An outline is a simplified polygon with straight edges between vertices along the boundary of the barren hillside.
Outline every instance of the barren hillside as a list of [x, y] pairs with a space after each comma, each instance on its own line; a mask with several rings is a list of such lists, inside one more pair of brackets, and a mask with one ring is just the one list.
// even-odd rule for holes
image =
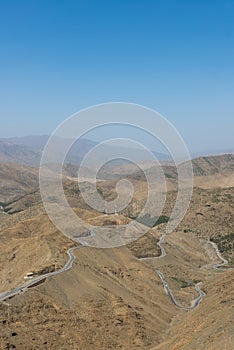
[[[40, 284], [0, 304], [0, 348], [33, 349], [105, 349], [188, 350], [192, 349], [227, 350], [231, 349], [233, 342], [233, 270], [223, 271], [214, 270], [215, 264], [221, 262], [209, 240], [215, 242], [232, 267], [234, 263], [233, 248], [234, 217], [233, 219], [234, 188], [229, 185], [225, 188], [195, 188], [188, 212], [177, 229], [166, 237], [163, 246], [167, 255], [159, 259], [161, 252], [158, 242], [165, 229], [166, 220], [159, 221], [147, 234], [125, 247], [108, 249], [98, 249], [85, 247], [75, 252], [76, 259], [71, 269], [59, 275], [48, 278]], [[24, 284], [24, 276], [29, 270], [39, 275], [59, 269], [68, 261], [67, 250], [75, 244], [57, 231], [46, 215], [43, 208], [38, 190], [25, 194], [26, 189], [22, 187], [22, 195], [4, 208], [8, 214], [0, 212], [0, 282], [0, 293]], [[83, 201], [77, 184], [69, 179], [64, 182], [66, 195], [75, 213], [88, 223], [94, 225], [119, 225], [128, 223], [137, 213], [147, 196], [147, 188], [144, 181], [134, 179], [135, 195], [130, 207], [119, 215], [105, 215], [90, 209]], [[99, 183], [99, 191], [104, 198], [113, 199], [116, 195], [115, 191], [116, 179]], [[162, 218], [168, 218], [176, 198], [177, 191], [169, 191]], [[176, 301], [181, 307], [177, 307], [166, 293], [161, 280], [154, 270], [156, 268], [162, 272]], [[187, 311], [183, 309], [193, 306], [198, 294], [195, 287], [199, 281], [203, 283], [199, 287], [206, 293], [197, 309]], [[37, 182], [37, 170], [18, 166], [15, 170], [22, 174], [27, 170], [33, 185]], [[11, 175], [12, 165], [3, 167], [6, 182]], [[13, 178], [15, 188], [21, 188], [21, 183]]]

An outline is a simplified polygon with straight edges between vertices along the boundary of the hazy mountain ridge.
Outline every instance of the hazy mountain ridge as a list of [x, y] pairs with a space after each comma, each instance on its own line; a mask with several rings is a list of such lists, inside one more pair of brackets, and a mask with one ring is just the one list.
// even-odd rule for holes
[[32, 166], [39, 166], [41, 157], [41, 151], [39, 150], [33, 149], [27, 146], [23, 145], [14, 144], [14, 143], [0, 141], [0, 162], [11, 162]]
[[[31, 136], [19, 138], [0, 139], [0, 162], [13, 162], [31, 166], [39, 166], [43, 150], [50, 136], [44, 136]], [[85, 154], [92, 148], [96, 145], [96, 143], [86, 139], [82, 139], [77, 141], [75, 145], [71, 149], [67, 157], [66, 162], [75, 163], [75, 164], [80, 163]], [[58, 148], [57, 152], [59, 152], [62, 147], [66, 146], [69, 142], [69, 140], [60, 138], [62, 139], [58, 139]]]
[[[233, 174], [234, 170], [234, 154], [225, 154], [221, 155], [202, 157], [192, 159], [193, 172], [195, 177], [205, 176], [204, 177], [221, 174]], [[163, 170], [166, 178], [176, 180], [178, 175], [176, 167], [172, 165], [162, 165]], [[142, 172], [138, 171], [131, 174], [131, 177], [143, 180], [144, 177]], [[152, 166], [154, 167], [150, 167], [145, 171], [149, 174], [154, 171], [156, 166]], [[187, 163], [183, 163], [177, 167], [182, 166]]]
[[[0, 162], [13, 162], [31, 166], [39, 166], [42, 153], [45, 146], [50, 136], [48, 135], [34, 135], [30, 136], [21, 137], [1, 138], [0, 141]], [[224, 171], [234, 171], [233, 160], [234, 155], [230, 151], [230, 156], [224, 155], [219, 155], [220, 159], [218, 161], [215, 156], [208, 156], [196, 157], [193, 161], [194, 173], [196, 176], [203, 175], [212, 175], [218, 173], [222, 166]], [[74, 143], [67, 156], [65, 162], [75, 164], [75, 165], [80, 164], [85, 155], [99, 143], [81, 137]], [[144, 151], [139, 149], [128, 149], [124, 147], [117, 147], [123, 151], [123, 155], [128, 154], [130, 158], [136, 159], [140, 163], [146, 163], [152, 159], [148, 151]], [[163, 162], [172, 162], [168, 154], [154, 151], [151, 150], [152, 154], [166, 167], [164, 169], [169, 178], [174, 178], [177, 176], [175, 170], [169, 166], [167, 168]], [[121, 169], [121, 172], [125, 172], [126, 166], [125, 161], [115, 160], [107, 166], [107, 172], [118, 175], [118, 169]], [[102, 152], [108, 155], [114, 154], [115, 146], [100, 145]], [[70, 139], [58, 138], [58, 148], [57, 152], [70, 143]], [[233, 163], [227, 166], [225, 165], [227, 161]]]
[[[234, 154], [226, 154], [226, 155], [202, 157], [192, 160], [196, 186], [206, 188], [208, 184], [212, 187], [222, 187], [233, 186], [234, 176]], [[8, 200], [16, 196], [25, 194], [33, 188], [38, 187], [38, 168], [14, 163], [13, 162], [0, 162], [0, 174], [1, 178], [0, 189], [0, 199], [4, 202], [4, 198]], [[102, 168], [98, 175], [98, 179], [103, 179], [116, 180], [120, 178], [127, 178], [139, 181], [146, 181], [146, 177], [136, 164], [126, 163], [119, 164], [114, 162], [107, 164], [107, 167]], [[169, 165], [163, 165], [162, 167], [167, 180], [173, 187], [176, 182], [177, 178], [177, 170], [175, 166]], [[76, 178], [79, 170], [79, 166], [74, 164], [66, 163], [64, 165], [63, 172], [64, 176], [69, 177]], [[93, 169], [86, 169], [87, 181], [90, 176], [93, 176]], [[150, 167], [144, 171], [149, 174], [154, 171], [154, 167]], [[54, 165], [49, 166], [50, 171], [55, 171], [57, 167], [55, 163]]]
[[[39, 166], [42, 153], [47, 142], [50, 136], [46, 135], [41, 136], [32, 136], [20, 137], [4, 138], [0, 139], [0, 161], [21, 163], [22, 164], [34, 166]], [[124, 146], [119, 146], [99, 144], [96, 142], [85, 138], [81, 138], [74, 142], [74, 143], [70, 149], [65, 160], [66, 163], [80, 164], [85, 155], [96, 146], [100, 145], [103, 154], [109, 156], [115, 153], [118, 148], [121, 152], [130, 158], [135, 159], [140, 162], [140, 161], [152, 159], [152, 155], [147, 151], [140, 149], [128, 148]], [[63, 149], [69, 147], [71, 140], [57, 137], [55, 139], [57, 143], [57, 149], [55, 156]], [[167, 154], [151, 151], [159, 160], [169, 160], [170, 158]], [[93, 161], [96, 161], [95, 156]]]

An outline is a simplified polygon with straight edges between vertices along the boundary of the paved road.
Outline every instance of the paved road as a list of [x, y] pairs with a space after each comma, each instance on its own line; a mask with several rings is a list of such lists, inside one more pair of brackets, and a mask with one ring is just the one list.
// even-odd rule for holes
[[190, 310], [194, 309], [199, 306], [200, 303], [205, 295], [205, 294], [200, 288], [200, 286], [201, 282], [200, 282], [195, 285], [195, 289], [199, 294], [198, 299], [197, 297], [194, 301], [193, 299], [193, 305], [189, 306], [183, 306], [176, 301], [170, 289], [164, 276], [162, 272], [156, 269], [153, 270], [159, 275], [159, 276], [162, 281], [164, 288], [166, 292], [170, 298], [173, 303], [174, 304], [179, 308], [183, 309], [184, 310]]
[[234, 270], [234, 268], [230, 267], [223, 267], [227, 265], [228, 265], [228, 260], [222, 257], [221, 253], [218, 248], [216, 243], [210, 241], [207, 243], [210, 243], [214, 248], [217, 255], [220, 260], [222, 260], [222, 263], [215, 264], [213, 267], [214, 269], [219, 270], [226, 271], [230, 270]]
[[[154, 270], [156, 274], [157, 273], [161, 280], [163, 284], [165, 292], [167, 293], [174, 305], [181, 309], [186, 310], [190, 310], [194, 309], [199, 306], [205, 294], [200, 288], [200, 284], [203, 282], [200, 282], [195, 285], [195, 289], [199, 294], [199, 295], [193, 302], [191, 306], [183, 306], [178, 303], [175, 299], [171, 290], [170, 289], [166, 280], [163, 273], [156, 268]], [[165, 239], [165, 234], [163, 234], [160, 239], [157, 243], [161, 250], [161, 254], [159, 257], [155, 257], [139, 258], [140, 261], [146, 261], [148, 260], [158, 258], [156, 259], [162, 258], [166, 256], [166, 252], [163, 246], [162, 245]]]
[[[86, 246], [84, 245], [71, 248], [66, 252], [69, 256], [69, 260], [67, 262], [64, 267], [59, 270], [36, 277], [19, 287], [6, 292], [0, 293], [0, 302], [5, 300], [18, 294], [25, 292], [28, 288], [33, 286], [37, 284], [47, 278], [53, 276], [63, 273], [71, 268], [76, 258], [74, 254], [73, 255], [74, 250], [80, 249]], [[184, 310], [190, 310], [194, 309], [199, 306], [200, 303], [205, 295], [205, 294], [200, 288], [201, 281], [195, 285], [195, 289], [199, 294], [198, 298], [193, 301], [193, 305], [189, 306], [183, 306], [178, 303], [175, 299], [162, 272], [155, 268], [154, 270], [160, 278], [163, 284], [166, 293], [167, 293], [174, 305]], [[227, 260], [223, 258], [217, 246], [214, 242], [210, 242], [215, 249], [217, 255], [223, 262], [219, 264], [215, 264], [213, 267], [218, 270], [233, 270], [234, 268], [222, 268], [228, 264]], [[166, 256], [166, 251], [162, 245], [165, 239], [165, 233], [160, 238], [159, 242], [156, 243], [160, 247], [161, 253], [160, 257], [155, 257], [139, 258], [140, 261], [145, 261], [157, 258], [157, 259], [162, 258]], [[94, 236], [94, 232], [91, 230], [89, 231], [90, 236]]]
[[[158, 258], [156, 259], [162, 258], [166, 256], [166, 253], [164, 247], [162, 245], [163, 241], [164, 243], [165, 238], [165, 234], [163, 234], [160, 239], [156, 244], [160, 247], [161, 253], [161, 255], [157, 257], [147, 257], [139, 258], [140, 261], [145, 261], [150, 260], [154, 258]], [[155, 240], [157, 239], [151, 234]]]
[[64, 267], [59, 270], [36, 277], [19, 287], [3, 293], [0, 293], [0, 301], [3, 301], [18, 294], [25, 292], [28, 288], [33, 286], [44, 280], [46, 278], [60, 274], [70, 269], [72, 266], [76, 258], [74, 254], [73, 255], [74, 250], [80, 249], [84, 247], [82, 246], [78, 246], [76, 247], [71, 248], [66, 252], [69, 256], [69, 260], [67, 262], [64, 266]]

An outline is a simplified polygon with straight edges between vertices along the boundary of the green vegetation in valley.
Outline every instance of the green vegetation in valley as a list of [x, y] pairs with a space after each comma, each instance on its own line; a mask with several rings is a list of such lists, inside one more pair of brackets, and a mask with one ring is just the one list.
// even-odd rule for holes
[[186, 280], [188, 281], [175, 277], [170, 277], [171, 280], [173, 280], [179, 284], [181, 288], [185, 288], [193, 286], [199, 282], [198, 280]]
[[222, 237], [219, 233], [216, 237], [211, 237], [210, 240], [216, 243], [218, 247], [218, 248], [221, 253], [229, 251], [233, 251], [234, 247], [234, 233], [230, 233], [230, 234], [223, 236]]
[[160, 224], [168, 222], [170, 218], [168, 216], [164, 215], [162, 215], [158, 217], [151, 217], [149, 213], [148, 213], [144, 215], [144, 216], [136, 218], [136, 222], [137, 221], [149, 227], [153, 227]]

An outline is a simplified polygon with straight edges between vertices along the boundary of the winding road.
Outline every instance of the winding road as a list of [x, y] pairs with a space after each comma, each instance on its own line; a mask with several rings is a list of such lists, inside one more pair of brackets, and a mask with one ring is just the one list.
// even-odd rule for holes
[[[183, 306], [176, 301], [171, 290], [170, 289], [166, 280], [163, 273], [157, 269], [155, 267], [154, 271], [160, 278], [163, 284], [165, 292], [167, 293], [171, 300], [174, 305], [181, 309], [182, 309], [186, 311], [188, 310], [192, 310], [199, 306], [202, 300], [205, 295], [205, 291], [204, 293], [200, 288], [200, 284], [203, 282], [199, 282], [195, 285], [195, 289], [199, 294], [199, 296], [194, 300], [193, 301], [191, 306]], [[162, 258], [166, 256], [166, 252], [163, 246], [162, 245], [165, 239], [166, 234], [162, 234], [158, 243], [156, 244], [160, 247], [161, 251], [161, 255], [159, 257], [155, 257], [139, 258], [140, 261], [146, 261], [154, 259], [158, 259]]]
[[[24, 292], [29, 288], [34, 286], [41, 282], [47, 278], [63, 273], [71, 268], [76, 258], [73, 252], [86, 246], [85, 244], [70, 248], [67, 252], [69, 259], [65, 265], [60, 269], [53, 272], [42, 275], [34, 278], [21, 286], [6, 292], [0, 293], [0, 302], [1, 302], [14, 296], [20, 294]], [[192, 310], [199, 306], [205, 294], [200, 288], [201, 282], [200, 282], [195, 285], [195, 289], [200, 295], [193, 301], [191, 306], [183, 306], [178, 303], [175, 299], [172, 292], [169, 287], [163, 273], [156, 268], [155, 267], [154, 271], [160, 278], [163, 284], [165, 291], [171, 300], [174, 305], [181, 309], [186, 310], [184, 311]], [[209, 242], [214, 248], [218, 257], [222, 260], [222, 263], [216, 264], [213, 267], [214, 269], [219, 270], [233, 270], [234, 268], [222, 268], [228, 264], [227, 260], [223, 258], [217, 246], [214, 242]], [[166, 251], [162, 245], [165, 239], [166, 234], [162, 234], [157, 244], [160, 248], [162, 254], [158, 257], [146, 257], [137, 259], [140, 261], [148, 261], [154, 259], [160, 259], [166, 256]], [[90, 236], [94, 236], [94, 232], [90, 229], [89, 232]]]
[[207, 243], [209, 243], [214, 247], [216, 254], [221, 261], [222, 259], [222, 263], [220, 263], [213, 265], [213, 267], [214, 269], [223, 271], [234, 270], [234, 268], [230, 267], [223, 267], [227, 265], [228, 265], [228, 260], [222, 257], [221, 253], [218, 248], [217, 244], [214, 242], [210, 241]]
[[80, 249], [84, 247], [82, 246], [76, 246], [78, 247], [73, 247], [68, 250], [67, 253], [69, 255], [69, 259], [65, 265], [60, 269], [53, 272], [42, 275], [34, 278], [28, 282], [23, 285], [19, 287], [6, 292], [0, 293], [0, 302], [12, 297], [18, 294], [25, 292], [28, 288], [32, 287], [47, 278], [53, 276], [60, 274], [70, 269], [72, 266], [76, 258], [74, 254], [73, 255], [74, 250]]

